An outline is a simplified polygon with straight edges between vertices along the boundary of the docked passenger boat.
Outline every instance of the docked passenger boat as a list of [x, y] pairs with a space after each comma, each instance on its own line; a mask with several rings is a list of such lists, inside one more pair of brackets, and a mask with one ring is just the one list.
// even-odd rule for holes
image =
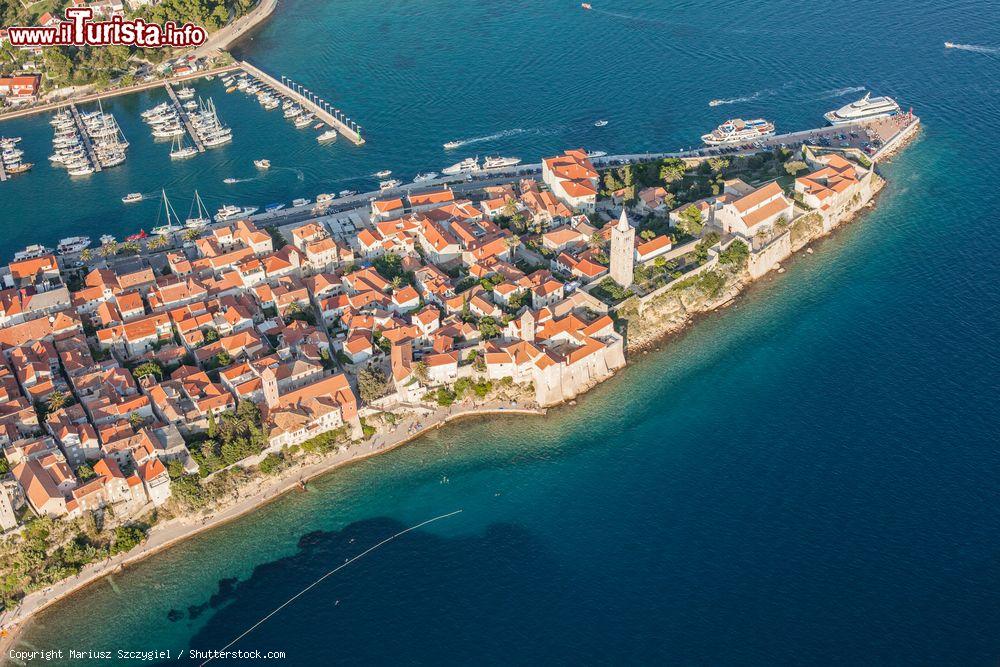
[[14, 254], [14, 260], [18, 261], [37, 258], [52, 253], [52, 249], [39, 244], [32, 244], [25, 247], [25, 249]]
[[597, 158], [607, 156], [607, 151], [594, 150], [592, 151], [588, 151], [586, 154], [588, 158]]
[[516, 166], [522, 162], [521, 158], [511, 157], [502, 157], [497, 156], [493, 157], [486, 157], [483, 162], [482, 169], [495, 169]]
[[195, 95], [195, 90], [190, 87], [184, 87], [176, 91], [176, 94], [179, 99], [184, 100], [193, 98]]
[[471, 157], [465, 159], [460, 162], [443, 169], [442, 173], [446, 175], [455, 175], [463, 173], [472, 173], [477, 172], [481, 169], [477, 157]]
[[8, 174], [13, 175], [28, 172], [34, 165], [34, 163], [18, 162], [4, 165]]
[[19, 143], [23, 139], [20, 137], [0, 137], [0, 148], [5, 149], [9, 148], [13, 148], [15, 144]]
[[218, 210], [214, 218], [218, 222], [249, 216], [259, 211], [258, 207], [240, 207], [233, 205], [224, 205]]
[[295, 198], [291, 203], [292, 208], [297, 208], [307, 206], [312, 203], [310, 199], [306, 198]]
[[78, 163], [73, 165], [72, 165], [67, 169], [67, 173], [72, 176], [83, 176], [93, 174], [95, 170], [89, 163]]
[[144, 198], [143, 194], [138, 192], [133, 192], [126, 195], [122, 197], [122, 202], [127, 204], [130, 203], [134, 203], [142, 201]]
[[73, 236], [61, 240], [57, 246], [57, 251], [62, 255], [70, 254], [80, 252], [91, 245], [91, 241], [90, 237], [84, 236]]
[[349, 197], [356, 195], [358, 195], [356, 191], [344, 189], [346, 190], [339, 191], [338, 196], [342, 198]]
[[282, 210], [287, 206], [283, 203], [271, 203], [273, 204], [266, 205], [264, 211], [266, 213], [273, 213]]
[[294, 119], [293, 124], [297, 129], [302, 129], [307, 127], [315, 120], [315, 116], [311, 114], [306, 114], [298, 116]]
[[900, 107], [894, 99], [884, 96], [872, 98], [870, 91], [861, 99], [846, 105], [836, 110], [825, 113], [824, 118], [832, 125], [840, 125], [896, 115], [900, 112]]
[[388, 180], [382, 181], [378, 184], [381, 191], [392, 189], [398, 187], [403, 183], [397, 179], [390, 179]]
[[138, 241], [147, 238], [148, 236], [144, 229], [140, 229], [140, 232], [127, 236], [125, 240], [128, 241]]
[[420, 183], [429, 181], [433, 180], [439, 176], [436, 172], [426, 172], [424, 173], [420, 173], [415, 176], [412, 183]]
[[116, 243], [116, 237], [112, 235], [106, 234], [100, 237], [100, 241], [101, 245], [108, 245]]
[[317, 142], [324, 143], [336, 140], [338, 135], [337, 130], [331, 129], [320, 134], [317, 138]]
[[335, 195], [326, 193], [322, 193], [316, 196], [316, 203], [319, 205], [327, 205], [335, 199]]
[[775, 134], [774, 124], [763, 119], [744, 120], [740, 119], [731, 119], [722, 124], [710, 133], [704, 135], [700, 138], [706, 145], [721, 145], [751, 143]]

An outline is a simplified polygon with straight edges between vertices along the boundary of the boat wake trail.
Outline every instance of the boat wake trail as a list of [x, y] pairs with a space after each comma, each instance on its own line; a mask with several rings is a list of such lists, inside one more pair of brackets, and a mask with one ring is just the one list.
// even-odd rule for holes
[[772, 90], [764, 90], [760, 91], [757, 91], [749, 95], [725, 99], [717, 100], [713, 106], [726, 105], [754, 101], [766, 95], [770, 95], [775, 92]]
[[660, 25], [665, 25], [664, 21], [659, 19], [635, 15], [616, 12], [595, 8], [591, 8], [591, 11], [596, 14], [601, 14], [625, 20], [630, 21]]
[[493, 134], [465, 139], [455, 142], [456, 148], [478, 143], [496, 140], [525, 133], [532, 131], [521, 128], [515, 128]]
[[230, 178], [224, 179], [223, 183], [230, 184], [235, 184], [247, 182], [257, 180], [258, 177], [251, 177], [249, 178]]
[[977, 45], [971, 45], [955, 43], [949, 43], [949, 48], [987, 54], [1000, 54], [1000, 47], [996, 47]]
[[[237, 637], [219, 651], [220, 654], [226, 651], [235, 644], [284, 608], [326, 579], [340, 570], [405, 534], [437, 521], [457, 515], [464, 510], [460, 509], [427, 520], [398, 532], [365, 550], [331, 570], [306, 587], [283, 603]], [[214, 656], [201, 663], [202, 667], [213, 660]]]
[[853, 93], [861, 92], [866, 90], [866, 86], [855, 86], [851, 87], [846, 87], [829, 90], [821, 93], [818, 99], [830, 99]]

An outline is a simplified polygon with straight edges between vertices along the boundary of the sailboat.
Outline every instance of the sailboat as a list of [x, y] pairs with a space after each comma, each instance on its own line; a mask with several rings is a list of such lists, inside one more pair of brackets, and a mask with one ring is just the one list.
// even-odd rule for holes
[[[163, 204], [166, 220], [165, 224], [156, 226], [151, 229], [152, 234], [167, 236], [184, 228], [179, 224], [175, 224], [178, 218], [164, 191], [166, 190], [161, 190]], [[159, 214], [157, 221], [159, 223]]]
[[171, 159], [185, 159], [195, 156], [198, 152], [196, 148], [184, 145], [183, 135], [179, 135], [172, 143], [170, 155]]
[[195, 190], [194, 196], [194, 200], [189, 211], [189, 216], [185, 222], [185, 227], [192, 229], [198, 229], [203, 228], [211, 222], [211, 217], [204, 205], [197, 190]]

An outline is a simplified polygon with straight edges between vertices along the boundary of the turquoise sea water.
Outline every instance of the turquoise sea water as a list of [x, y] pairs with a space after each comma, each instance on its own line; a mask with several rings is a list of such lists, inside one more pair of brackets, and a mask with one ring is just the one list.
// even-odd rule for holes
[[[527, 130], [468, 148], [532, 158], [574, 144], [611, 151], [683, 146], [727, 116], [766, 115], [784, 129], [803, 128], [852, 97], [835, 91], [863, 84], [915, 108], [926, 124], [921, 138], [885, 170], [890, 183], [874, 211], [755, 287], [735, 306], [703, 321], [661, 351], [633, 358], [625, 371], [578, 402], [542, 418], [493, 419], [447, 428], [393, 453], [344, 469], [239, 521], [171, 549], [44, 612], [24, 639], [43, 648], [219, 649], [319, 576], [404, 527], [459, 508], [463, 513], [401, 537], [332, 576], [244, 638], [235, 648], [287, 651], [291, 664], [523, 664], [527, 663], [788, 664], [995, 664], [1000, 653], [1000, 506], [996, 503], [998, 355], [997, 166], [983, 151], [999, 143], [1000, 51], [943, 49], [942, 41], [1000, 48], [997, 5], [983, 2], [843, 3], [665, 3], [648, 0], [593, 4], [600, 11], [584, 12], [573, 2], [450, 2], [322, 3], [287, 1], [241, 53], [271, 72], [293, 76], [362, 120], [370, 143], [361, 149], [341, 142], [324, 152], [242, 97], [214, 95], [238, 139], [229, 150], [192, 160], [190, 173], [142, 166], [141, 132], [131, 131], [133, 178], [111, 187], [112, 171], [79, 186], [77, 201], [40, 222], [26, 222], [28, 212], [50, 210], [41, 172], [1, 188], [0, 223], [21, 246], [43, 230], [55, 240], [82, 217], [97, 226], [138, 224], [121, 218], [120, 191], [154, 188], [167, 179], [222, 201], [222, 177], [241, 174], [260, 153], [299, 171], [244, 184], [248, 200], [261, 203], [334, 188], [319, 183], [389, 167], [408, 174], [454, 161], [439, 148], [442, 141]], [[758, 99], [710, 109], [709, 98], [751, 97]], [[8, 197], [12, 184], [40, 201]]]

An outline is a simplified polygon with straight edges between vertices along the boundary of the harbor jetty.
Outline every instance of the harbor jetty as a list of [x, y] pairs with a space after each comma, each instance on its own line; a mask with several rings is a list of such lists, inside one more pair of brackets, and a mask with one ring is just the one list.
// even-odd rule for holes
[[189, 115], [182, 105], [174, 90], [171, 82], [166, 82], [164, 86], [171, 100], [173, 106], [195, 146], [199, 153], [205, 153], [205, 147], [202, 142], [192, 123]]
[[305, 94], [304, 89], [282, 76], [283, 81], [279, 81], [246, 61], [240, 61], [239, 65], [249, 74], [264, 82], [297, 102], [350, 141], [359, 146], [365, 143], [360, 126], [328, 103], [312, 94]]
[[80, 137], [89, 160], [95, 172], [100, 172], [102, 169], [101, 163], [97, 156], [88, 131], [79, 112], [76, 104], [71, 104], [70, 109]]
[[7, 175], [5, 167], [3, 163], [3, 160], [0, 160], [0, 182], [6, 181], [7, 179]]

